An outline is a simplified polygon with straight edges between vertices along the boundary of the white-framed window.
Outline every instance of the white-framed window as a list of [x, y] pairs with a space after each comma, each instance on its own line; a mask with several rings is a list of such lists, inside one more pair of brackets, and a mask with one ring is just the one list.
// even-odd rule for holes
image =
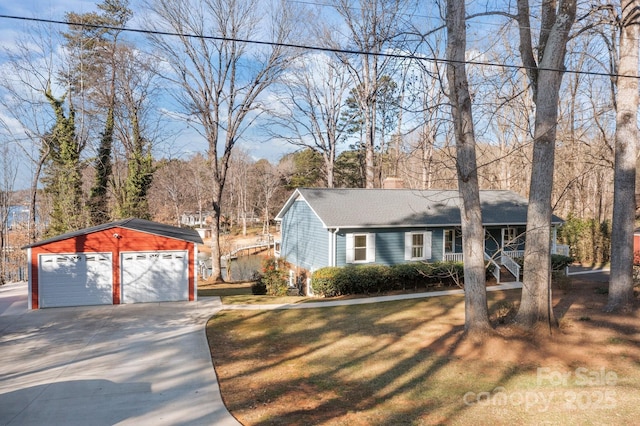
[[346, 234], [346, 263], [368, 263], [375, 262], [375, 233], [354, 233], [352, 234]]
[[515, 228], [509, 227], [511, 228], [504, 228], [503, 231], [503, 247], [509, 245], [517, 244], [517, 229]]
[[455, 236], [456, 234], [455, 229], [445, 229], [444, 232], [444, 252], [447, 253], [455, 253]]
[[421, 232], [405, 232], [405, 260], [423, 260], [431, 258], [431, 232], [419, 231]]

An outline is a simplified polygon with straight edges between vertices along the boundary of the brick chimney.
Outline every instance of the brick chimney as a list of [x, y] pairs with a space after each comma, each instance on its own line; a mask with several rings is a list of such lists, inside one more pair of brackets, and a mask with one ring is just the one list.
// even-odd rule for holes
[[384, 189], [403, 189], [404, 187], [403, 181], [402, 178], [394, 177], [387, 177], [383, 180], [382, 187]]

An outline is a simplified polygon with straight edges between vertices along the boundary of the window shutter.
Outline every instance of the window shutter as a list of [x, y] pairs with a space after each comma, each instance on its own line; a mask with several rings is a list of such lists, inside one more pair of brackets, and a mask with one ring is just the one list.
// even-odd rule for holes
[[367, 235], [367, 262], [375, 262], [375, 240], [376, 234], [374, 233], [370, 233], [368, 234]]
[[346, 234], [346, 263], [353, 263], [354, 261], [354, 234]]
[[404, 259], [407, 260], [411, 260], [412, 258], [412, 235], [414, 235], [410, 232], [406, 232], [405, 234], [404, 245]]
[[432, 252], [431, 254], [432, 246], [432, 232], [424, 232], [424, 238], [423, 240], [424, 244], [423, 253], [424, 259], [431, 259], [432, 257]]

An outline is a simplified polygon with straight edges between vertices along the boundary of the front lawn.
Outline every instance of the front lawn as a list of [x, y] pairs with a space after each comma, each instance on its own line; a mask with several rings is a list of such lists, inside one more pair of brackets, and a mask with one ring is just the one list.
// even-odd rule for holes
[[[474, 342], [462, 339], [464, 304], [462, 296], [453, 296], [363, 305], [297, 310], [251, 311], [223, 311], [208, 321], [207, 334], [224, 401], [233, 415], [246, 425], [298, 425], [505, 424], [623, 424], [636, 421], [637, 403], [640, 399], [640, 338], [638, 313], [617, 316], [605, 315], [600, 311], [607, 297], [594, 291], [601, 283], [575, 283], [567, 291], [556, 291], [554, 305], [562, 327], [552, 335], [525, 336], [514, 327], [501, 325], [498, 335]], [[520, 290], [487, 293], [493, 320], [506, 319], [519, 299]]]

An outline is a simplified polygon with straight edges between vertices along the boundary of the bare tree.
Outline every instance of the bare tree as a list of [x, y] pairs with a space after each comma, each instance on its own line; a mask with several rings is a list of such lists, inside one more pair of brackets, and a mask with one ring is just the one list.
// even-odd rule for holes
[[324, 172], [326, 185], [330, 188], [334, 187], [334, 169], [338, 145], [343, 139], [345, 123], [341, 119], [341, 113], [347, 91], [351, 83], [345, 66], [329, 55], [312, 53], [299, 58], [284, 79], [280, 92], [284, 97], [273, 112], [276, 119], [271, 131], [274, 136], [285, 139], [294, 145], [309, 148], [321, 154], [324, 162]]
[[[354, 55], [338, 54], [339, 58], [347, 67], [355, 83], [354, 99], [357, 103], [362, 124], [363, 141], [361, 141], [365, 151], [366, 187], [373, 188], [375, 184], [375, 158], [377, 119], [378, 95], [381, 78], [386, 74], [393, 75], [394, 62], [391, 58], [378, 56], [387, 49], [391, 48], [394, 38], [398, 36], [403, 22], [402, 16], [406, 2], [402, 0], [362, 0], [358, 1], [344, 0], [335, 0], [335, 8], [342, 18], [348, 30], [349, 36], [361, 54]], [[332, 41], [334, 46], [340, 45], [338, 41]]]
[[61, 62], [60, 53], [56, 47], [60, 42], [54, 38], [57, 33], [52, 27], [33, 26], [11, 46], [4, 46], [4, 55], [7, 59], [2, 65], [2, 72], [0, 72], [0, 89], [4, 93], [0, 98], [0, 105], [3, 109], [0, 124], [7, 138], [15, 143], [32, 163], [32, 173], [30, 185], [29, 216], [29, 242], [35, 242], [38, 237], [38, 212], [39, 196], [38, 185], [44, 165], [50, 153], [50, 141], [46, 136], [56, 120], [45, 94], [54, 82]]
[[476, 148], [471, 100], [465, 66], [466, 36], [465, 4], [457, 0], [448, 0], [446, 16], [447, 26], [447, 71], [449, 94], [456, 143], [458, 184], [460, 196], [462, 201], [461, 218], [464, 264], [465, 288], [465, 331], [471, 335], [477, 335], [491, 329], [489, 321], [486, 294], [486, 279], [484, 265], [484, 232], [479, 194], [479, 188], [476, 155]]
[[191, 183], [192, 176], [190, 163], [182, 160], [174, 159], [161, 161], [157, 167], [158, 169], [150, 191], [150, 197], [151, 211], [153, 215], [157, 220], [168, 221], [180, 226], [181, 217], [184, 212], [190, 209], [193, 205], [194, 196]]
[[[153, 36], [152, 41], [170, 69], [165, 75], [176, 86], [174, 93], [188, 124], [192, 125], [208, 142], [208, 159], [214, 175], [210, 187], [213, 203], [212, 276], [215, 281], [222, 281], [219, 238], [220, 232], [221, 202], [231, 155], [234, 147], [244, 131], [255, 118], [255, 113], [259, 106], [259, 96], [278, 79], [290, 63], [291, 51], [283, 46], [294, 29], [295, 10], [288, 4], [267, 3], [273, 9], [266, 9], [266, 3], [255, 0], [204, 0], [197, 5], [187, 0], [151, 0], [151, 8], [157, 17], [156, 29], [176, 33], [176, 36]], [[274, 44], [259, 47], [245, 42], [245, 40], [271, 40]], [[206, 38], [213, 35], [217, 38]]]
[[249, 171], [253, 163], [248, 152], [237, 148], [230, 157], [228, 175], [228, 187], [225, 196], [230, 225], [233, 223], [233, 216], [235, 216], [235, 220], [242, 223], [242, 235], [247, 236], [247, 221], [252, 203], [250, 191], [250, 186]]
[[262, 212], [263, 224], [263, 234], [270, 234], [271, 209], [274, 197], [280, 188], [281, 177], [277, 168], [264, 158], [255, 163], [250, 171], [252, 178], [252, 186], [256, 192], [257, 209]]
[[633, 302], [633, 237], [635, 218], [635, 197], [629, 196], [635, 193], [636, 167], [638, 135], [637, 117], [638, 113], [638, 71], [639, 63], [638, 50], [640, 46], [640, 0], [621, 0], [621, 8], [619, 53], [617, 85], [615, 151], [614, 188], [614, 196], [611, 259], [611, 271], [608, 300], [605, 310], [609, 312], [627, 308]]
[[7, 261], [9, 257], [9, 252], [18, 249], [10, 246], [8, 238], [9, 232], [9, 224], [12, 201], [12, 195], [14, 188], [19, 163], [11, 161], [13, 154], [6, 140], [0, 136], [2, 143], [0, 146], [0, 156], [1, 160], [0, 169], [0, 285], [5, 284], [7, 275]]

